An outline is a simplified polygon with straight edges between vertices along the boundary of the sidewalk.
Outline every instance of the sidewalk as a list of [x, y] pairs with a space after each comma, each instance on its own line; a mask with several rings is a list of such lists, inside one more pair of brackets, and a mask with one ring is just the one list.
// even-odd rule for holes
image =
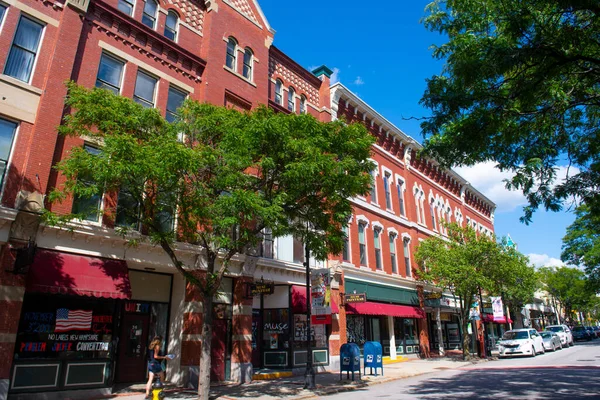
[[[358, 389], [377, 384], [447, 369], [454, 369], [475, 364], [486, 360], [464, 361], [458, 357], [449, 357], [425, 359], [411, 359], [399, 363], [384, 365], [383, 371], [384, 375], [373, 376], [364, 374], [359, 382], [358, 373], [355, 373], [355, 381], [347, 380], [345, 372], [341, 381], [339, 373], [321, 373], [316, 376], [317, 389], [313, 391], [303, 390], [304, 376], [295, 376], [271, 380], [254, 381], [246, 384], [227, 384], [211, 387], [211, 399], [233, 400], [242, 399], [251, 399], [273, 400], [278, 399], [295, 400], [312, 398], [325, 395]], [[166, 399], [193, 399], [197, 398], [196, 392], [188, 389], [171, 388], [166, 390]], [[109, 398], [124, 400], [140, 400], [145, 397], [142, 393], [125, 392], [115, 394]], [[136, 390], [134, 387], [129, 390]]]

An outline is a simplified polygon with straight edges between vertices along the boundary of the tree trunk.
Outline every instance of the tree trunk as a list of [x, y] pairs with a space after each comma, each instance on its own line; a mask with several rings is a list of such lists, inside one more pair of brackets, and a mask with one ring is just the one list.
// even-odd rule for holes
[[468, 332], [468, 327], [469, 319], [464, 317], [464, 314], [462, 320], [463, 342], [463, 358], [464, 360], [468, 360], [470, 356], [470, 350], [469, 352], [470, 342], [470, 336]]
[[203, 305], [203, 315], [201, 341], [201, 356], [199, 368], [199, 374], [198, 391], [199, 399], [204, 400], [208, 400], [210, 391], [211, 361], [212, 334], [213, 328], [212, 326], [213, 316], [212, 310], [213, 306], [213, 300], [212, 296], [204, 294]]

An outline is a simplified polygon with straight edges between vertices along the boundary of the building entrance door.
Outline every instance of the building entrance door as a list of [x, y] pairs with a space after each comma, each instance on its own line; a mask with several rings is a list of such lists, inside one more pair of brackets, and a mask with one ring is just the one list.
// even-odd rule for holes
[[119, 352], [117, 364], [117, 375], [116, 380], [119, 382], [140, 382], [144, 381], [146, 377], [147, 353], [149, 326], [149, 315], [139, 314], [132, 314], [124, 313], [122, 320], [122, 327], [119, 348]]
[[227, 343], [227, 320], [214, 320], [213, 323], [212, 342], [211, 351], [211, 381], [225, 381], [226, 377], [225, 369], [226, 367]]

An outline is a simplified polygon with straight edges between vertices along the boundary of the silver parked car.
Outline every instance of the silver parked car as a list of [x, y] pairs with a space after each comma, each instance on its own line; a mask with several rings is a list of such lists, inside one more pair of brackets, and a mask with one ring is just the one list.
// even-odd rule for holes
[[543, 331], [539, 333], [542, 338], [545, 350], [551, 351], [555, 351], [558, 349], [562, 349], [562, 344], [560, 338], [557, 333], [550, 331]]
[[557, 325], [547, 326], [546, 329], [548, 331], [552, 331], [558, 334], [561, 340], [563, 347], [573, 346], [574, 344], [573, 335], [571, 331], [568, 326], [563, 324], [561, 325]]

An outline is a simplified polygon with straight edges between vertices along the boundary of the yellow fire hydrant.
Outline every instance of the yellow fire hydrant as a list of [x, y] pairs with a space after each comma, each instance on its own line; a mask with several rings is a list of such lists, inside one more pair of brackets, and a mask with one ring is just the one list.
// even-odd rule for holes
[[163, 393], [164, 386], [160, 380], [161, 379], [157, 376], [152, 386], [152, 400], [160, 400], [164, 399], [165, 395], [164, 391]]

